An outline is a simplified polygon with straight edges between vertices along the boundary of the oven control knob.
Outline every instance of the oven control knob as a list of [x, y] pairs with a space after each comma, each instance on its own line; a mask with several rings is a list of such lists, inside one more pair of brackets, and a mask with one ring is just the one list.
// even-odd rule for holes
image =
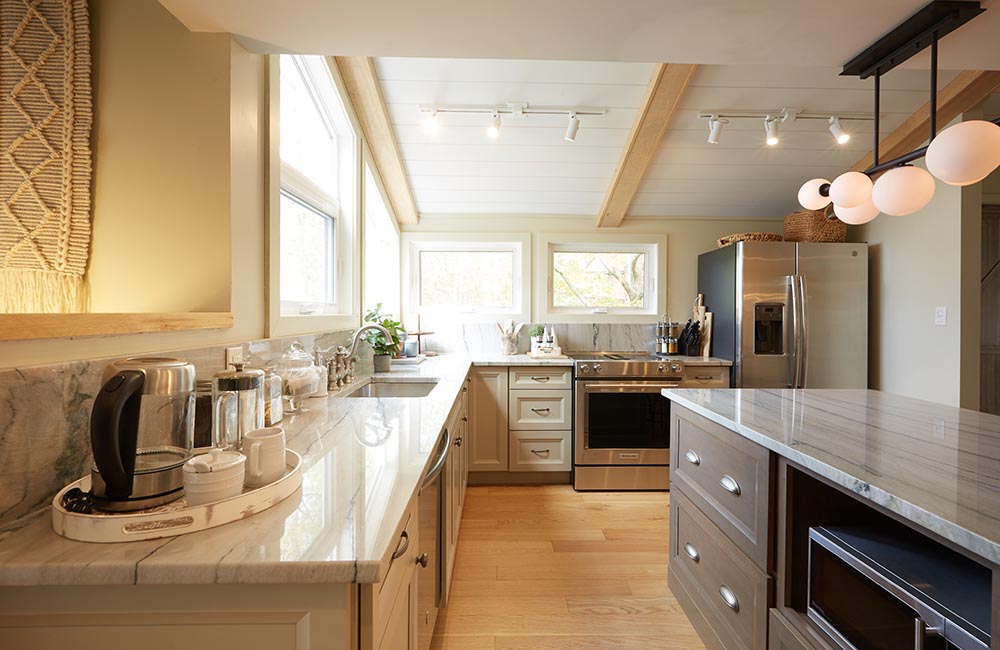
[[678, 364], [672, 364], [671, 367], [672, 372], [676, 373], [680, 373], [682, 370], [682, 366]]
[[662, 373], [666, 371], [666, 368], [665, 364], [659, 364], [658, 367], [658, 372]]
[[580, 364], [579, 367], [579, 371], [582, 373], [586, 373], [590, 372], [591, 368], [588, 364]]
[[593, 369], [595, 373], [597, 373], [601, 372], [602, 367], [600, 363], [597, 363], [593, 364]]

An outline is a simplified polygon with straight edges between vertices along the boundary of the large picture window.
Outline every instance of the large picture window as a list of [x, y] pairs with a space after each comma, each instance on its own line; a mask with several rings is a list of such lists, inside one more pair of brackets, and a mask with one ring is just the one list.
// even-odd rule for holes
[[364, 181], [364, 310], [369, 311], [381, 302], [383, 313], [400, 316], [401, 296], [400, 236], [397, 224], [386, 203], [372, 168], [366, 162]]

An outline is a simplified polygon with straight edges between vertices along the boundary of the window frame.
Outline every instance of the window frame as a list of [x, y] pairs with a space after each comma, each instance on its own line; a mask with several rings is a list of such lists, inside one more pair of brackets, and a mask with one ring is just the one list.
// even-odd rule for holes
[[[418, 315], [437, 317], [444, 315], [457, 322], [495, 322], [498, 318], [530, 321], [531, 293], [531, 236], [515, 234], [441, 233], [403, 232], [404, 263], [403, 267], [404, 309], [408, 318], [414, 318]], [[512, 252], [514, 256], [512, 293], [514, 305], [509, 309], [461, 312], [449, 307], [425, 307], [419, 303], [420, 289], [420, 270], [417, 262], [420, 252], [433, 250], [452, 251], [485, 251]]]
[[[667, 237], [659, 235], [616, 234], [611, 242], [605, 235], [541, 234], [537, 246], [538, 289], [536, 305], [536, 319], [540, 322], [621, 322], [624, 317], [634, 323], [649, 323], [659, 321], [659, 315], [665, 311], [667, 303], [666, 259]], [[554, 256], [558, 252], [591, 252], [642, 253], [646, 255], [644, 288], [644, 308], [608, 308], [604, 311], [597, 311], [592, 307], [557, 307], [553, 304]]]
[[[386, 191], [377, 166], [368, 146], [365, 142], [362, 147], [362, 165], [360, 174], [362, 178], [361, 222], [362, 226], [361, 253], [361, 268], [365, 271], [367, 264], [367, 213], [367, 203], [369, 191], [374, 191], [379, 195], [384, 206], [389, 215], [391, 224], [396, 234], [399, 247], [399, 262], [398, 292], [395, 298], [395, 302], [398, 307], [398, 313], [392, 314], [402, 319], [402, 313], [405, 308], [403, 296], [403, 252], [405, 247], [403, 237], [395, 211]], [[374, 306], [366, 306], [366, 295], [368, 291], [368, 274], [362, 271], [361, 306], [364, 311]], [[373, 188], [368, 186], [367, 175], [370, 170], [373, 182]]]
[[[343, 134], [333, 125], [337, 135], [338, 157], [337, 167], [339, 195], [333, 200], [302, 174], [280, 160], [280, 55], [269, 55], [267, 59], [267, 85], [268, 201], [266, 263], [267, 267], [267, 337], [286, 336], [320, 331], [355, 328], [360, 324], [361, 298], [360, 284], [361, 268], [360, 241], [362, 214], [362, 132], [342, 79], [331, 59], [324, 56], [324, 63], [346, 117], [346, 123], [340, 126], [349, 129], [350, 134]], [[283, 190], [316, 210], [333, 218], [334, 224], [335, 303], [333, 313], [283, 314], [280, 290], [281, 269], [280, 202]]]

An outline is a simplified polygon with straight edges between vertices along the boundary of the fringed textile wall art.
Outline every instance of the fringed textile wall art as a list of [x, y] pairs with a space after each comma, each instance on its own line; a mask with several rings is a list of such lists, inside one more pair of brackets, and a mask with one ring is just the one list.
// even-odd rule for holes
[[86, 297], [83, 281], [90, 249], [91, 169], [90, 133], [93, 119], [90, 72], [90, 36], [87, 0], [1, 0], [0, 5], [0, 197], [0, 313], [52, 313], [85, 311]]

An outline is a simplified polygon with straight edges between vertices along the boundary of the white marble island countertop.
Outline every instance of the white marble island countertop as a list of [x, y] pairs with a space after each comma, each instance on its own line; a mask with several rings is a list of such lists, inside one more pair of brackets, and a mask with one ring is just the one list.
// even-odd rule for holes
[[871, 390], [689, 389], [667, 389], [662, 395], [698, 414], [855, 493], [860, 498], [875, 503], [993, 563], [1000, 563], [1000, 417]]
[[314, 398], [306, 401], [307, 413], [285, 417], [281, 424], [286, 430], [288, 446], [303, 456], [303, 483], [301, 489], [278, 505], [246, 519], [201, 532], [158, 540], [109, 544], [85, 543], [65, 539], [52, 532], [49, 508], [24, 518], [0, 536], [0, 585], [54, 585], [378, 582], [383, 578], [397, 542], [396, 530], [438, 445], [448, 416], [469, 372], [470, 360], [457, 356], [441, 356], [414, 367], [394, 368], [392, 372], [373, 376], [375, 380], [425, 381], [432, 378], [439, 382], [426, 398]]

